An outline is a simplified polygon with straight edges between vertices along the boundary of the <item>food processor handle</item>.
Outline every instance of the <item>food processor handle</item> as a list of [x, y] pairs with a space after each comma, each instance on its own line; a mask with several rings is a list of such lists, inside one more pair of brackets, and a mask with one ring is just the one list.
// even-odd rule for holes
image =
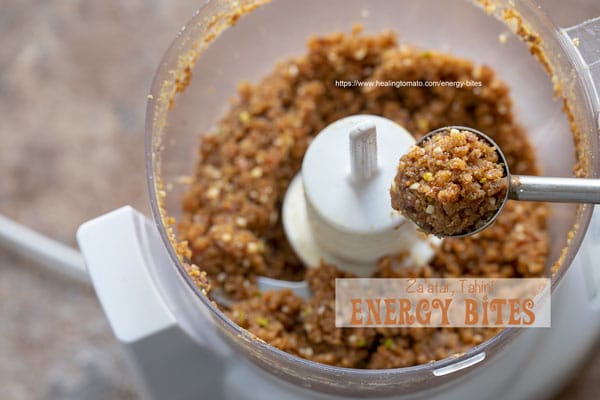
[[529, 176], [513, 175], [510, 177], [509, 194], [509, 198], [514, 200], [527, 201], [555, 202], [568, 203], [579, 203], [600, 204], [600, 179], [567, 178], [549, 177]]
[[[207, 337], [192, 337], [181, 325], [167, 304], [151, 272], [154, 262], [165, 271], [170, 261], [154, 224], [142, 214], [130, 207], [126, 206], [84, 223], [77, 232], [77, 240], [83, 255], [90, 278], [113, 332], [123, 349], [142, 398], [147, 399], [172, 399], [185, 400], [196, 398], [198, 393], [204, 393], [209, 398], [215, 398], [211, 390], [217, 386], [228, 351], [217, 341], [218, 335], [209, 335], [210, 323], [206, 322]], [[202, 313], [197, 309], [198, 318], [202, 318]]]
[[570, 49], [572, 53], [576, 54], [580, 61], [582, 68], [579, 72], [589, 80], [595, 90], [592, 94], [592, 101], [595, 102], [595, 107], [597, 122], [597, 129], [600, 129], [600, 16], [571, 27], [562, 29], [561, 31], [571, 45], [566, 47]]

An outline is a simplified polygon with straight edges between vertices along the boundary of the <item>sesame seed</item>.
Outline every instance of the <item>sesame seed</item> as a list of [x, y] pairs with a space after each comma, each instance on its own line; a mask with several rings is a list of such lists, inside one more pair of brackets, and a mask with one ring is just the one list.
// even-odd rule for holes
[[258, 252], [258, 248], [259, 248], [258, 244], [255, 242], [249, 242], [246, 247], [247, 247], [248, 254], [249, 253], [253, 254]]
[[354, 57], [356, 60], [360, 60], [364, 59], [367, 54], [367, 50], [364, 48], [362, 48], [354, 52]]
[[299, 351], [300, 354], [305, 357], [309, 357], [313, 356], [314, 352], [314, 350], [310, 347], [303, 347], [305, 348], [300, 348]]
[[236, 225], [238, 225], [240, 227], [245, 227], [247, 226], [247, 222], [246, 218], [242, 217], [237, 217], [235, 220]]
[[251, 171], [250, 173], [251, 177], [255, 178], [259, 178], [262, 177], [263, 173], [263, 171], [261, 167], [254, 167]]
[[207, 176], [213, 179], [218, 179], [222, 177], [222, 174], [220, 170], [215, 167], [211, 165], [207, 165], [204, 169], [205, 172]]
[[288, 68], [288, 73], [291, 77], [295, 77], [298, 75], [299, 71], [298, 66], [295, 64], [291, 64]]
[[213, 187], [215, 186], [211, 187], [210, 187], [206, 193], [206, 197], [213, 200], [217, 198], [218, 197], [220, 193], [220, 189], [217, 187]]

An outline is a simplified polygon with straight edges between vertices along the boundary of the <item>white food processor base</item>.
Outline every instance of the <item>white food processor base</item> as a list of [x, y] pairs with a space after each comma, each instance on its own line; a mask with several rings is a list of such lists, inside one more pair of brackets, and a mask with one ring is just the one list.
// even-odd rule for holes
[[[77, 237], [94, 287], [115, 335], [122, 345], [129, 360], [142, 396], [149, 399], [271, 399], [332, 399], [336, 397], [294, 386], [269, 375], [231, 352], [210, 327], [203, 338], [192, 338], [174, 317], [156, 283], [156, 267], [162, 265], [164, 273], [177, 273], [168, 264], [170, 260], [153, 223], [131, 207], [124, 207], [81, 225]], [[473, 378], [449, 388], [445, 386], [443, 393], [427, 393], [427, 399], [549, 399], [570, 380], [595, 343], [600, 331], [600, 270], [595, 260], [600, 259], [600, 209], [596, 206], [589, 230], [575, 260], [553, 296], [551, 329], [531, 328], [518, 337], [500, 354], [492, 367], [474, 371]], [[198, 310], [199, 318], [206, 318], [205, 310]], [[420, 395], [398, 396], [393, 398], [416, 398]], [[467, 368], [480, 368], [476, 364]]]

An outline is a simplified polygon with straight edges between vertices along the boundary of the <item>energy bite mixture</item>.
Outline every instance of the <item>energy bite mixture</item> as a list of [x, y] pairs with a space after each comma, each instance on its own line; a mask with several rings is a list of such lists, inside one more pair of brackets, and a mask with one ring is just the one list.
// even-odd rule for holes
[[[498, 333], [493, 329], [334, 328], [334, 278], [348, 276], [331, 264], [305, 269], [286, 241], [280, 217], [281, 206], [288, 184], [300, 168], [303, 156], [312, 138], [323, 128], [339, 118], [358, 113], [381, 115], [399, 123], [418, 138], [435, 128], [452, 125], [470, 126], [487, 133], [503, 150], [511, 170], [518, 174], [536, 174], [535, 156], [521, 127], [514, 122], [508, 90], [490, 68], [448, 55], [397, 43], [395, 34], [388, 32], [373, 36], [364, 36], [356, 28], [352, 33], [310, 38], [306, 55], [281, 62], [258, 84], [241, 83], [239, 94], [214, 131], [201, 136], [198, 164], [191, 185], [184, 198], [183, 215], [178, 222], [179, 238], [187, 245], [188, 271], [199, 287], [222, 291], [234, 302], [225, 311], [232, 320], [274, 346], [304, 358], [328, 364], [356, 368], [395, 368], [425, 363], [465, 351]], [[509, 202], [494, 225], [473, 237], [445, 239], [429, 265], [398, 268], [400, 255], [382, 257], [376, 277], [484, 276], [503, 277], [536, 276], [543, 274], [548, 250], [546, 224], [547, 210], [543, 205]], [[428, 87], [338, 86], [335, 81], [472, 80], [483, 82], [480, 87]], [[291, 280], [307, 279], [314, 296], [306, 301], [288, 292], [260, 293], [256, 285], [257, 275]]]
[[407, 216], [426, 232], [441, 236], [455, 236], [472, 232], [483, 226], [495, 216], [504, 201], [508, 186], [508, 180], [505, 169], [495, 148], [488, 141], [474, 133], [464, 130], [450, 129], [446, 131], [434, 134], [419, 145], [412, 146], [407, 154], [403, 155], [400, 160], [397, 174], [390, 190], [392, 207]]

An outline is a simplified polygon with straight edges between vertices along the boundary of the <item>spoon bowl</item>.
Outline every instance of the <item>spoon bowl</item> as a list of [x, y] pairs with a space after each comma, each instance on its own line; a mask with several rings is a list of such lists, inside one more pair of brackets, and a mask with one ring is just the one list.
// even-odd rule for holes
[[473, 133], [493, 147], [498, 155], [498, 163], [502, 166], [507, 184], [507, 190], [499, 206], [494, 214], [490, 215], [473, 229], [450, 235], [435, 231], [419, 225], [422, 230], [426, 233], [442, 237], [465, 237], [478, 233], [490, 226], [502, 212], [508, 200], [544, 202], [575, 203], [600, 204], [600, 180], [579, 178], [526, 176], [522, 175], [511, 175], [505, 156], [499, 146], [487, 135], [473, 128], [461, 126], [448, 126], [431, 131], [420, 139], [416, 145], [421, 147], [435, 136], [449, 134], [452, 129]]

